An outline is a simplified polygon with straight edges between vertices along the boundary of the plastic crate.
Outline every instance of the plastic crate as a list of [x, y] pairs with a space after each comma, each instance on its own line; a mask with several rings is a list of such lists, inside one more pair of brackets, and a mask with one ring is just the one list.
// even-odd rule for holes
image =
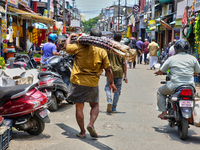
[[4, 119], [3, 124], [2, 122], [2, 126], [7, 126], [9, 129], [9, 142], [12, 138], [12, 120], [10, 119]]
[[9, 146], [9, 133], [10, 135], [9, 131], [9, 127], [5, 126], [1, 126], [0, 129], [0, 150], [6, 150]]

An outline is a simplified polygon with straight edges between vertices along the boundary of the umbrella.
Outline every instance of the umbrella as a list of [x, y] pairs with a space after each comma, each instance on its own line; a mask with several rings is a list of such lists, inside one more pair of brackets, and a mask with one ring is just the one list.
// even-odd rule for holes
[[48, 28], [45, 24], [41, 23], [34, 23], [33, 26], [34, 26], [38, 29], [48, 29]]

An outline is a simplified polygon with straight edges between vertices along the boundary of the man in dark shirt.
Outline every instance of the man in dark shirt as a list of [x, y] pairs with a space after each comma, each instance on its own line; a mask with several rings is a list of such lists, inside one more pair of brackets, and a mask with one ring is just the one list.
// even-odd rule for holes
[[142, 50], [144, 54], [144, 59], [145, 65], [148, 63], [146, 62], [147, 60], [147, 55], [149, 52], [148, 48], [147, 48], [149, 44], [148, 39], [145, 39], [145, 41], [142, 46]]
[[[108, 104], [107, 105], [107, 113], [116, 112], [116, 109], [120, 94], [121, 94], [121, 88], [123, 79], [126, 82], [124, 83], [128, 83], [127, 74], [127, 68], [125, 59], [118, 55], [110, 52], [107, 52], [111, 67], [113, 75], [114, 83], [117, 89], [118, 90], [114, 92], [113, 100], [111, 91], [109, 87], [110, 82], [107, 78], [107, 83], [105, 87], [105, 88], [107, 99]], [[115, 32], [114, 35], [114, 40], [118, 42], [122, 41], [121, 40], [122, 34], [119, 32]], [[124, 78], [123, 77], [124, 75]]]
[[142, 48], [143, 42], [141, 40], [143, 39], [141, 37], [137, 38], [140, 39], [136, 42], [137, 48], [138, 46], [137, 53], [137, 57], [138, 55], [137, 60], [137, 64], [139, 64], [139, 61], [141, 65], [142, 63]]

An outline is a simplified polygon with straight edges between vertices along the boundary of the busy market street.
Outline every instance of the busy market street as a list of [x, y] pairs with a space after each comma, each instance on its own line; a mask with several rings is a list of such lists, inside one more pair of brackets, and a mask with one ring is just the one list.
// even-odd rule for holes
[[[49, 116], [51, 120], [51, 123], [46, 125], [44, 132], [38, 136], [31, 136], [26, 133], [14, 131], [13, 134], [13, 139], [10, 143], [8, 150], [43, 150], [45, 149], [52, 150], [76, 149], [91, 150], [99, 149], [104, 150], [120, 150], [139, 149], [137, 150], [156, 149], [160, 149], [164, 150], [173, 149], [180, 149], [184, 150], [189, 149], [198, 149], [200, 138], [200, 129], [191, 125], [189, 129], [187, 141], [183, 141], [179, 139], [178, 134], [177, 127], [173, 128], [170, 127], [167, 120], [162, 120], [157, 117], [159, 113], [156, 109], [156, 102], [157, 104], [156, 96], [157, 90], [160, 85], [160, 81], [164, 80], [166, 76], [154, 76], [154, 70], [149, 70], [149, 65], [140, 64], [134, 69], [128, 69], [128, 79], [130, 83], [126, 84], [123, 82], [121, 95], [118, 103], [117, 112], [110, 114], [106, 112], [107, 103], [104, 89], [106, 82], [105, 76], [101, 76], [99, 85], [100, 97], [99, 103], [100, 105], [100, 111], [99, 116], [95, 124], [95, 128], [99, 135], [98, 139], [91, 137], [87, 131], [86, 134], [86, 139], [77, 138], [76, 135], [79, 131], [79, 128], [75, 120], [75, 105], [69, 105], [64, 102], [59, 106], [59, 110], [56, 112], [51, 112]], [[85, 125], [87, 125], [89, 118], [89, 113], [90, 109], [88, 104], [86, 102], [84, 110], [85, 118]], [[147, 74], [149, 78], [146, 78]]]
[[175, 150], [198, 149], [200, 142], [200, 0], [101, 0], [0, 0], [0, 150], [96, 150]]

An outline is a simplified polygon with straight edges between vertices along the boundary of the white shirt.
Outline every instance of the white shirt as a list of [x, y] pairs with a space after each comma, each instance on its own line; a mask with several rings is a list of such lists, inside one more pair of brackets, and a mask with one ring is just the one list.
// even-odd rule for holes
[[175, 55], [175, 52], [174, 45], [172, 45], [169, 50], [169, 55], [172, 55], [170, 56]]
[[163, 65], [160, 70], [163, 72], [167, 72], [167, 70], [170, 70], [171, 75], [171, 79], [170, 82], [167, 83], [167, 85], [170, 90], [172, 90], [177, 87], [183, 84], [190, 84], [194, 86], [195, 86], [194, 81], [194, 73], [200, 73], [200, 67], [199, 63], [195, 57], [191, 55], [187, 54], [183, 52], [181, 52], [177, 54], [168, 58]]

